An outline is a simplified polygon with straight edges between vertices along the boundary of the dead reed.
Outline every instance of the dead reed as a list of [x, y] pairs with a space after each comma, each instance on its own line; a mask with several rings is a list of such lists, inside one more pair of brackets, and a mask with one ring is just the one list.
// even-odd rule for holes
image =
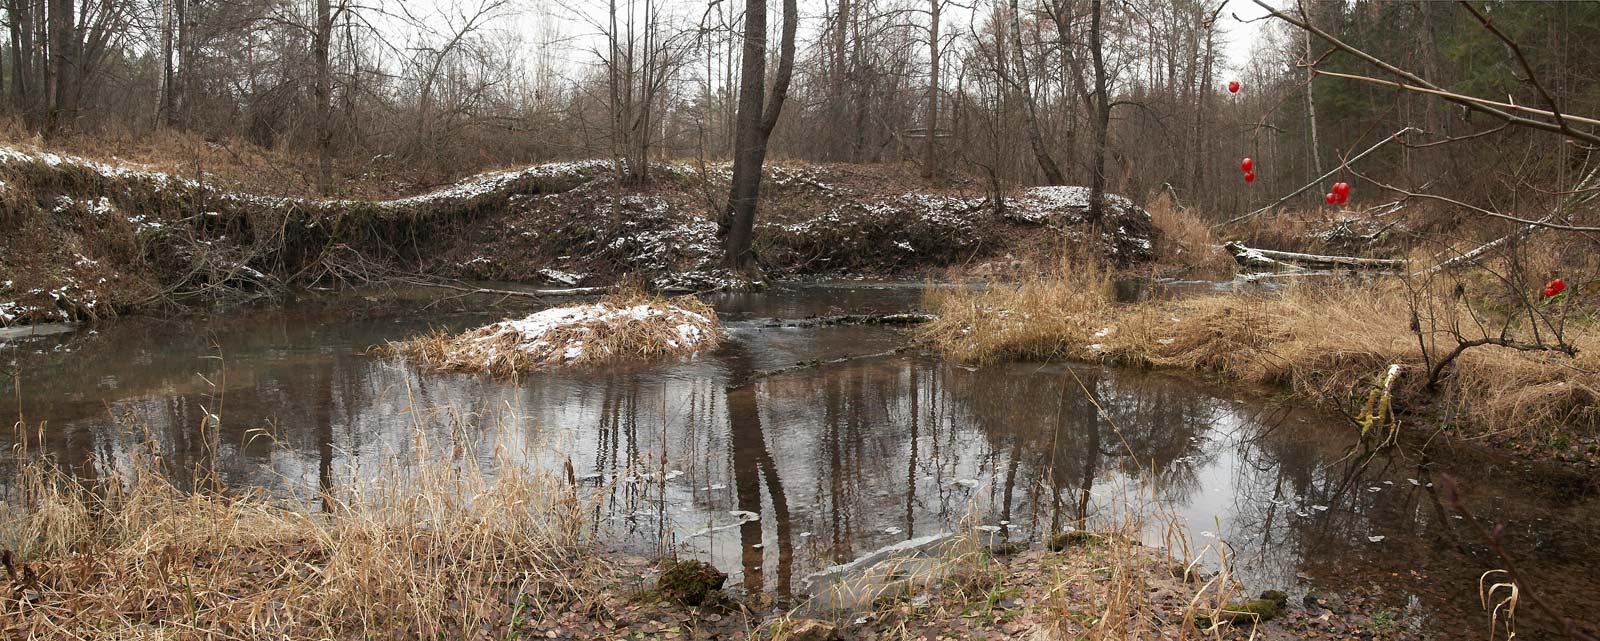
[[129, 472], [91, 481], [71, 478], [44, 460], [25, 456], [0, 518], [0, 536], [4, 536], [11, 589], [1, 602], [5, 634], [12, 638], [238, 639], [501, 638], [522, 621], [583, 604], [605, 585], [606, 559], [582, 552], [581, 525], [586, 506], [563, 480], [500, 461], [492, 478], [475, 464], [464, 464], [446, 455], [418, 454], [372, 481], [324, 489], [322, 512], [306, 512], [254, 493], [178, 489], [164, 476], [159, 458], [146, 454], [137, 457]]
[[1310, 400], [1358, 407], [1374, 377], [1397, 363], [1403, 371], [1394, 388], [1395, 404], [1402, 410], [1441, 400], [1460, 411], [1475, 435], [1521, 432], [1543, 435], [1570, 429], [1590, 433], [1600, 428], [1600, 372], [1589, 366], [1599, 345], [1592, 322], [1575, 318], [1565, 325], [1566, 340], [1578, 348], [1578, 356], [1484, 345], [1467, 350], [1450, 367], [1435, 390], [1426, 390], [1430, 368], [1461, 341], [1527, 333], [1526, 323], [1482, 321], [1482, 312], [1468, 312], [1465, 297], [1396, 279], [1350, 279], [1292, 284], [1277, 290], [1252, 289], [1125, 304], [1114, 303], [1108, 276], [1095, 268], [1065, 261], [1053, 275], [981, 290], [945, 290], [929, 295], [939, 319], [918, 329], [921, 337], [941, 352], [961, 360], [1062, 359], [1201, 370], [1244, 382], [1283, 386]]

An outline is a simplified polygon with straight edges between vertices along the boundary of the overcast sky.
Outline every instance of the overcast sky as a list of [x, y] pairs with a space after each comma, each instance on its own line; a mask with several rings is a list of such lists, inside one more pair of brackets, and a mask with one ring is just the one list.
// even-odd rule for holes
[[1257, 36], [1269, 21], [1265, 20], [1257, 20], [1253, 22], [1241, 22], [1260, 18], [1267, 15], [1265, 10], [1249, 0], [1228, 0], [1219, 19], [1222, 29], [1229, 35], [1225, 52], [1230, 69], [1238, 70], [1248, 63]]
[[[573, 64], [581, 65], [593, 63], [592, 54], [584, 43], [595, 27], [575, 18], [577, 11], [604, 13], [604, 0], [510, 0], [485, 27], [485, 31], [515, 36], [519, 41], [519, 48], [530, 62], [540, 49], [539, 26], [552, 18], [556, 20], [566, 44], [554, 57], [566, 61], [569, 74]], [[1223, 53], [1226, 70], [1221, 82], [1242, 71], [1249, 62], [1258, 36], [1269, 21], [1261, 19], [1267, 12], [1250, 0], [1227, 0], [1218, 20], [1225, 35]], [[451, 31], [450, 23], [460, 23], [462, 15], [496, 0], [389, 0], [403, 2], [411, 13], [436, 29], [436, 35]], [[823, 0], [800, 0], [802, 16], [814, 16], [824, 11]], [[683, 6], [698, 14], [710, 0], [687, 0]], [[950, 22], [964, 20], [967, 16], [951, 16]], [[401, 31], [406, 29], [390, 23]]]

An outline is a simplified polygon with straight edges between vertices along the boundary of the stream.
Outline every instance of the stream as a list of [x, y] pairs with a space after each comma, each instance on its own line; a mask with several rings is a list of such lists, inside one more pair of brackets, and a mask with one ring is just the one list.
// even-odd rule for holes
[[[1035, 540], [1054, 523], [1113, 523], [1140, 514], [1149, 544], [1163, 544], [1179, 533], [1192, 551], [1226, 542], [1235, 573], [1250, 590], [1284, 589], [1297, 598], [1311, 588], [1377, 599], [1396, 613], [1396, 622], [1449, 636], [1484, 633], [1489, 620], [1478, 602], [1478, 577], [1500, 562], [1429, 487], [1445, 473], [1461, 479], [1465, 501], [1482, 520], [1505, 523], [1507, 548], [1544, 597], [1578, 614], [1600, 587], [1600, 507], [1586, 484], [1521, 473], [1521, 463], [1468, 448], [1435, 449], [1431, 464], [1407, 449], [1360, 464], [1353, 430], [1344, 417], [1278, 402], [1272, 391], [1209, 383], [1197, 375], [1073, 364], [1009, 363], [975, 367], [894, 349], [906, 344], [902, 330], [877, 326], [764, 327], [763, 319], [918, 310], [927, 285], [847, 281], [780, 284], [764, 292], [709, 295], [729, 331], [717, 351], [670, 362], [541, 373], [506, 382], [481, 375], [422, 373], [402, 362], [370, 356], [369, 347], [436, 328], [459, 330], [538, 308], [512, 299], [490, 313], [416, 292], [323, 299], [181, 320], [133, 318], [78, 331], [0, 337], [0, 363], [8, 374], [0, 416], [43, 438], [39, 446], [81, 477], [104, 475], [151, 441], [172, 470], [206, 470], [230, 486], [259, 488], [313, 506], [318, 489], [342, 479], [375, 475], [421, 442], [492, 466], [497, 450], [530, 467], [560, 470], [569, 459], [579, 482], [601, 493], [592, 527], [607, 546], [646, 553], [668, 548], [711, 561], [748, 589], [796, 596], [805, 576], [900, 542], [966, 527], [1017, 541]], [[1518, 610], [1524, 633], [1540, 625], [1530, 607]], [[795, 368], [795, 363], [854, 357], [843, 362]]]

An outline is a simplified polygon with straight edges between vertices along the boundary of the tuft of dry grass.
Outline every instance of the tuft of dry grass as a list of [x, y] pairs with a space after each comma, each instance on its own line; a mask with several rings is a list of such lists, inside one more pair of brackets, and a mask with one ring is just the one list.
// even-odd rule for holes
[[579, 553], [586, 507], [571, 486], [551, 475], [527, 473], [507, 460], [496, 466], [493, 478], [448, 456], [420, 454], [375, 481], [326, 489], [322, 514], [281, 506], [259, 495], [179, 490], [159, 471], [160, 461], [147, 453], [128, 472], [88, 482], [70, 477], [41, 459], [24, 459], [14, 490], [19, 496], [0, 510], [0, 536], [18, 551], [5, 554], [12, 589], [1, 602], [5, 634], [15, 638], [151, 638], [174, 639], [259, 638], [473, 638], [593, 597], [607, 571], [604, 557]]
[[985, 362], [1009, 358], [1038, 359], [1073, 359], [1088, 356], [1085, 351], [1101, 322], [1115, 315], [1111, 275], [1095, 262], [1059, 258], [1052, 272], [1045, 276], [1027, 276], [1014, 283], [1001, 280], [982, 290], [934, 288], [928, 296], [929, 307], [940, 311], [937, 319], [920, 327], [918, 335], [948, 355], [964, 361]]
[[[1276, 291], [1240, 291], [1128, 304], [1114, 304], [1105, 277], [1093, 268], [1064, 265], [1053, 277], [985, 290], [945, 290], [929, 297], [940, 318], [920, 328], [920, 337], [945, 354], [970, 362], [1012, 358], [1077, 360], [1210, 371], [1238, 381], [1285, 386], [1307, 399], [1350, 407], [1363, 399], [1375, 376], [1396, 363], [1403, 369], [1393, 395], [1401, 409], [1440, 400], [1457, 409], [1477, 434], [1540, 433], [1569, 429], [1592, 433], [1600, 426], [1600, 374], [1592, 364], [1600, 343], [1584, 322], [1569, 322], [1566, 339], [1579, 348], [1579, 356], [1487, 346], [1470, 348], [1449, 368], [1436, 391], [1426, 389], [1430, 367], [1456, 346], [1456, 338], [1445, 329], [1455, 327], [1466, 340], [1497, 336], [1500, 325], [1473, 322], [1463, 297], [1430, 289], [1444, 286], [1391, 279], [1298, 282]], [[1421, 318], [1420, 333], [1412, 327], [1413, 308]], [[1513, 337], [1527, 330], [1512, 324]]]
[[1232, 258], [1221, 249], [1222, 241], [1216, 237], [1209, 225], [1192, 211], [1175, 204], [1167, 193], [1159, 193], [1148, 200], [1145, 208], [1151, 215], [1151, 222], [1158, 231], [1154, 254], [1159, 261], [1198, 270], [1205, 273], [1230, 273], [1235, 266]]
[[457, 335], [441, 331], [386, 345], [380, 351], [409, 358], [425, 366], [439, 370], [482, 371], [502, 376], [556, 366], [593, 364], [628, 359], [648, 359], [671, 355], [686, 354], [716, 347], [720, 340], [719, 321], [713, 308], [692, 297], [667, 299], [626, 290], [595, 303], [551, 308], [520, 319], [503, 321]]

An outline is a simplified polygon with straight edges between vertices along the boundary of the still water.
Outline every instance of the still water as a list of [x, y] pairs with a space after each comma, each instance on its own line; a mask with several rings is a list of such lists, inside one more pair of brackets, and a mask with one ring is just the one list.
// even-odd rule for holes
[[[1432, 461], [1404, 452], [1373, 459], [1353, 455], [1354, 433], [1342, 417], [1274, 403], [1266, 392], [1207, 384], [1194, 376], [1066, 364], [1007, 363], [975, 368], [912, 352], [892, 353], [906, 341], [895, 329], [857, 326], [781, 328], [763, 320], [844, 313], [886, 313], [917, 309], [926, 294], [924, 285], [853, 283], [783, 284], [763, 293], [722, 295], [711, 300], [730, 329], [716, 352], [664, 363], [542, 373], [507, 382], [477, 375], [427, 373], [368, 353], [369, 347], [434, 328], [459, 329], [530, 311], [530, 307], [469, 308], [466, 301], [409, 295], [315, 301], [194, 320], [126, 319], [92, 330], [0, 342], [0, 360], [11, 376], [1, 416], [25, 424], [32, 440], [84, 478], [105, 474], [151, 442], [171, 470], [204, 470], [231, 486], [258, 487], [314, 507], [317, 491], [339, 480], [377, 476], [422, 443], [490, 467], [507, 451], [521, 465], [560, 470], [569, 460], [579, 481], [601, 493], [592, 531], [609, 546], [642, 551], [667, 548], [710, 560], [748, 588], [797, 595], [805, 575], [911, 538], [973, 526], [1016, 541], [1036, 538], [1055, 524], [1114, 522], [1133, 510], [1150, 523], [1174, 523], [1192, 550], [1227, 543], [1236, 572], [1251, 589], [1360, 591], [1396, 609], [1402, 623], [1446, 633], [1480, 633], [1487, 622], [1477, 601], [1477, 577], [1499, 563], [1429, 489], [1442, 473], [1460, 478], [1479, 517], [1507, 524], [1509, 547], [1536, 583], [1573, 606], [1600, 587], [1600, 509], [1583, 484], [1527, 480], [1507, 462], [1469, 451]], [[1146, 537], [1159, 544], [1167, 528], [1150, 526]], [[797, 369], [795, 363], [864, 357]]]

